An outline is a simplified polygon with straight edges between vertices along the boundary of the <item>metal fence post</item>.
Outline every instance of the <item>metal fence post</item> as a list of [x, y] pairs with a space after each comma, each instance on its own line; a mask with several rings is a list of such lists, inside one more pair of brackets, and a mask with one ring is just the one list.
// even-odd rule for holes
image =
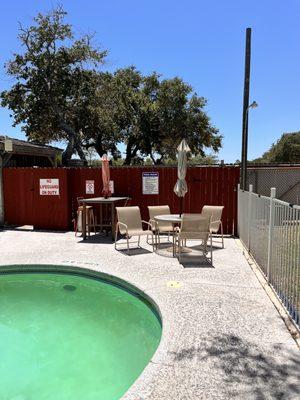
[[268, 240], [268, 244], [267, 265], [267, 277], [269, 283], [270, 281], [270, 273], [272, 254], [272, 245], [274, 226], [274, 218], [275, 204], [274, 199], [276, 196], [276, 188], [271, 188], [270, 204], [269, 217], [269, 221]]
[[249, 195], [248, 202], [248, 237], [247, 244], [248, 250], [250, 253], [251, 237], [251, 224], [252, 206], [252, 201], [253, 185], [251, 184], [250, 183], [249, 188], [248, 197]]

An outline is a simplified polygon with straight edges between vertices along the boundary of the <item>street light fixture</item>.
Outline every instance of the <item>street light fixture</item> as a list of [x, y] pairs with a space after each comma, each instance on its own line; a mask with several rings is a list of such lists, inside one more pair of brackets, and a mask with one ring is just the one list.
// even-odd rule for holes
[[258, 103], [255, 101], [254, 101], [248, 106], [248, 110], [250, 108], [257, 108], [258, 107]]

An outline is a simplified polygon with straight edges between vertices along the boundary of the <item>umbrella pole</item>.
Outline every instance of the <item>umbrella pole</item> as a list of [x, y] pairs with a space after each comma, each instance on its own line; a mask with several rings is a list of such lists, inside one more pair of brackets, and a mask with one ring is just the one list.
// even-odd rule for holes
[[183, 197], [180, 197], [180, 218], [182, 216], [183, 202]]

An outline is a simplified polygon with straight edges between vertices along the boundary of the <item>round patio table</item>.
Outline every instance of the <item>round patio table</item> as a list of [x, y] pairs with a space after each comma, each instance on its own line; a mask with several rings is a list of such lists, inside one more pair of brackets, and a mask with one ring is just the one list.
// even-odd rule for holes
[[167, 251], [171, 251], [173, 254], [173, 258], [175, 255], [175, 248], [176, 242], [175, 244], [174, 229], [174, 225], [176, 224], [180, 224], [182, 220], [181, 216], [178, 214], [168, 214], [164, 215], [158, 215], [154, 217], [154, 220], [158, 222], [160, 221], [163, 222], [168, 222], [172, 223], [173, 227], [173, 238], [172, 247], [168, 248]]

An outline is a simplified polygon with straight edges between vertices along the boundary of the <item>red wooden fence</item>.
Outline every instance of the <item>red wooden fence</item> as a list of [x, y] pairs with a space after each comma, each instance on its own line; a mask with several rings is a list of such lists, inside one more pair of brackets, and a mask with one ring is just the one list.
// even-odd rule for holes
[[[5, 168], [3, 171], [4, 197], [4, 217], [6, 223], [14, 225], [32, 225], [37, 228], [46, 229], [67, 230], [70, 224], [70, 205], [68, 189], [68, 171], [65, 169], [43, 168]], [[40, 196], [39, 183], [39, 179], [58, 178], [60, 185], [59, 196]]]
[[[7, 168], [3, 170], [4, 186], [4, 200], [5, 220], [8, 224], [19, 225], [34, 225], [35, 228], [65, 230], [71, 227], [72, 213], [77, 207], [76, 198], [80, 196], [89, 197], [96, 197], [101, 195], [102, 187], [101, 168]], [[221, 167], [189, 167], [187, 173], [188, 192], [184, 199], [184, 212], [200, 212], [204, 204], [217, 205], [224, 205], [223, 222], [225, 233], [233, 233], [236, 225], [237, 205], [236, 189], [239, 178], [239, 168], [231, 166]], [[111, 178], [114, 182], [115, 195], [127, 195], [132, 198], [131, 204], [140, 206], [143, 219], [148, 219], [147, 205], [168, 204], [174, 214], [179, 212], [179, 198], [174, 194], [173, 190], [177, 177], [177, 168], [173, 167], [112, 167], [111, 172]], [[142, 172], [159, 172], [159, 195], [143, 195], [142, 190]], [[59, 196], [41, 196], [39, 189], [39, 180], [45, 178], [59, 178]], [[93, 180], [95, 184], [95, 193], [91, 195], [85, 195], [85, 180]]]

